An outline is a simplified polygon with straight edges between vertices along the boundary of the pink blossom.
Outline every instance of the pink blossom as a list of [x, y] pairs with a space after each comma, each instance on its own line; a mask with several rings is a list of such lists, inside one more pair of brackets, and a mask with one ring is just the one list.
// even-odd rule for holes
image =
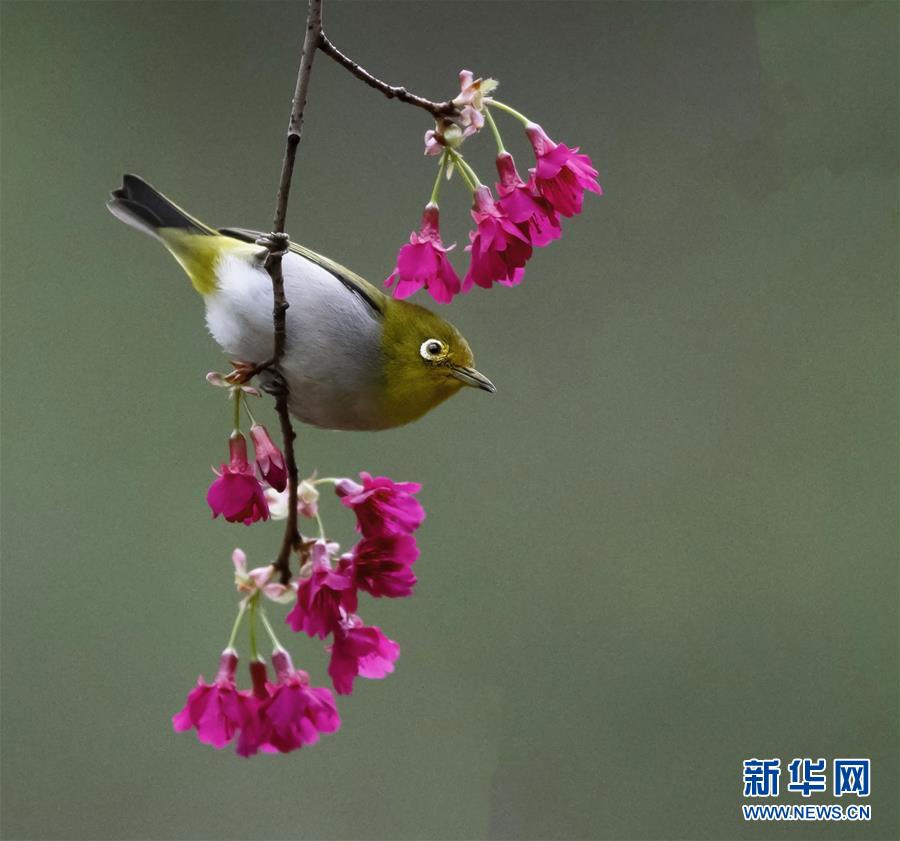
[[241, 433], [234, 433], [229, 441], [230, 463], [221, 465], [221, 472], [214, 471], [218, 477], [211, 485], [207, 494], [207, 501], [216, 519], [221, 513], [228, 522], [243, 522], [248, 525], [261, 519], [266, 520], [270, 516], [262, 487], [254, 474], [253, 465], [248, 463], [246, 441]]
[[414, 537], [408, 533], [384, 537], [364, 538], [357, 543], [353, 550], [351, 562], [355, 585], [375, 597], [403, 597], [410, 596], [417, 579], [411, 568], [420, 554]]
[[383, 678], [394, 670], [394, 664], [400, 655], [400, 646], [385, 636], [379, 628], [374, 626], [364, 626], [361, 619], [355, 615], [345, 616], [335, 634], [328, 671], [336, 691], [340, 694], [351, 694], [354, 680], [358, 676], [374, 679]]
[[261, 712], [263, 702], [271, 698], [270, 685], [267, 679], [267, 671], [265, 663], [262, 659], [256, 659], [249, 664], [249, 670], [251, 675], [252, 689], [250, 696], [252, 702], [251, 713], [244, 722], [236, 746], [236, 753], [247, 758], [261, 750], [265, 752], [274, 752], [278, 750], [269, 742], [270, 734], [270, 728], [268, 720]]
[[464, 69], [459, 72], [460, 93], [452, 102], [460, 111], [459, 116], [453, 119], [463, 128], [463, 136], [468, 137], [480, 130], [484, 126], [485, 120], [483, 115], [484, 101], [484, 96], [497, 88], [497, 82], [493, 79], [475, 79], [472, 72]]
[[351, 575], [347, 572], [333, 569], [330, 561], [328, 544], [323, 540], [318, 540], [312, 548], [312, 570], [310, 576], [300, 581], [295, 606], [284, 619], [294, 631], [303, 632], [312, 637], [325, 638], [338, 627], [341, 616], [341, 609], [351, 612], [357, 607], [357, 596]]
[[455, 246], [444, 247], [441, 241], [439, 230], [439, 210], [437, 204], [429, 203], [424, 209], [420, 231], [411, 233], [409, 243], [399, 249], [395, 271], [384, 282], [385, 287], [397, 283], [392, 294], [399, 299], [407, 298], [424, 286], [437, 303], [449, 303], [460, 290], [460, 279], [445, 254]]
[[378, 537], [412, 533], [419, 527], [425, 518], [425, 512], [413, 495], [421, 489], [421, 485], [410, 482], [395, 482], [386, 477], [372, 477], [368, 472], [360, 472], [362, 486], [347, 478], [337, 481], [335, 490], [344, 505], [354, 510], [357, 518], [356, 530], [366, 537]]
[[279, 682], [273, 685], [265, 680], [265, 665], [259, 662], [255, 674], [251, 663], [254, 685], [254, 696], [257, 701], [256, 713], [251, 724], [242, 732], [237, 751], [247, 757], [259, 751], [286, 753], [318, 741], [320, 734], [336, 732], [340, 726], [340, 720], [332, 693], [328, 688], [311, 687], [307, 673], [293, 668], [289, 654], [281, 648], [273, 653], [272, 662]]
[[174, 729], [179, 732], [195, 728], [200, 741], [220, 749], [232, 741], [235, 735], [254, 714], [255, 703], [248, 693], [237, 691], [234, 676], [238, 660], [236, 652], [229, 648], [222, 653], [218, 672], [212, 684], [206, 684], [201, 676], [196, 686], [189, 694], [184, 708], [172, 717]]
[[555, 144], [538, 124], [531, 123], [526, 126], [526, 132], [534, 150], [537, 160], [537, 166], [531, 169], [533, 187], [563, 216], [571, 217], [581, 212], [584, 194], [587, 189], [602, 196], [602, 189], [597, 180], [598, 172], [593, 167], [590, 157], [563, 144]]
[[560, 237], [561, 227], [557, 213], [546, 199], [534, 193], [518, 174], [513, 157], [509, 153], [503, 152], [497, 156], [496, 164], [500, 179], [496, 186], [500, 199], [496, 202], [501, 211], [525, 233], [532, 246], [541, 247]]
[[246, 565], [246, 554], [239, 548], [235, 548], [232, 555], [232, 560], [235, 567], [235, 584], [239, 593], [250, 596], [261, 591], [268, 599], [280, 603], [287, 603], [294, 598], [297, 586], [293, 581], [286, 585], [272, 580], [275, 573], [275, 567], [271, 564], [262, 567], [258, 567], [248, 571]]
[[504, 285], [514, 285], [520, 282], [524, 273], [524, 265], [531, 256], [532, 247], [527, 237], [494, 201], [489, 188], [482, 185], [476, 189], [472, 214], [477, 226], [476, 231], [470, 233], [471, 244], [465, 248], [472, 253], [469, 271], [463, 281], [463, 292], [469, 291], [474, 283], [488, 289], [495, 281]]
[[425, 149], [424, 154], [430, 156], [436, 156], [442, 154], [445, 149], [442, 136], [436, 129], [428, 129], [424, 135]]
[[256, 462], [260, 475], [271, 487], [278, 491], [285, 490], [287, 483], [287, 473], [284, 456], [281, 451], [272, 440], [264, 426], [260, 424], [253, 423], [250, 429], [250, 434], [253, 441]]

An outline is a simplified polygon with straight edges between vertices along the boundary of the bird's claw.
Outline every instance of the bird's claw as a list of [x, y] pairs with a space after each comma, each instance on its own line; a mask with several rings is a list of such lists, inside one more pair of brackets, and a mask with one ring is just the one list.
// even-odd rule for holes
[[267, 250], [260, 257], [265, 258], [277, 256], [282, 257], [288, 252], [290, 243], [288, 235], [282, 232], [273, 232], [256, 239], [255, 244], [262, 246]]
[[288, 391], [286, 382], [280, 372], [272, 369], [267, 369], [265, 373], [265, 377], [261, 379], [260, 386], [262, 390], [271, 395], [277, 397], [286, 395]]
[[225, 381], [233, 385], [241, 386], [245, 384], [268, 367], [269, 362], [261, 363], [253, 363], [231, 360], [233, 370], [224, 377]]

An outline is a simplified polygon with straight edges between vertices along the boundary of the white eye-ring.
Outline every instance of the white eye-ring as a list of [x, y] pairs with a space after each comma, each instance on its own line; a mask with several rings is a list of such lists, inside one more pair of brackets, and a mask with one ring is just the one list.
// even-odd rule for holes
[[440, 357], [444, 351], [444, 344], [436, 339], [432, 338], [424, 341], [420, 347], [420, 354], [422, 358], [428, 361], [432, 361]]

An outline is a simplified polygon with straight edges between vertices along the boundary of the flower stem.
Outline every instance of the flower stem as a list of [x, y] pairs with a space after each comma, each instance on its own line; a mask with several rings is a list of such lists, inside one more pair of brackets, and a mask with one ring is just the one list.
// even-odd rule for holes
[[335, 484], [339, 481], [342, 481], [338, 478], [334, 477], [322, 477], [314, 480], [312, 484], [315, 485], [326, 483]]
[[506, 152], [502, 139], [495, 121], [489, 109], [485, 108], [483, 112], [486, 120], [490, 128], [496, 142], [498, 149], [498, 153], [502, 154]]
[[265, 628], [270, 638], [275, 649], [283, 649], [269, 621], [264, 608], [260, 608], [260, 617]]
[[437, 205], [441, 184], [446, 167], [447, 153], [445, 150], [440, 157], [439, 167], [429, 202], [431, 204]]
[[319, 531], [319, 538], [325, 541], [325, 531], [323, 522], [321, 516], [316, 509], [316, 520], [318, 525]]
[[249, 401], [244, 401], [244, 408], [250, 420], [252, 425], [256, 425], [256, 420], [251, 410], [249, 405]]
[[255, 595], [250, 602], [249, 643], [250, 641], [251, 658], [254, 660], [259, 659], [256, 632], [256, 618], [258, 602], [258, 595]]
[[524, 115], [518, 111], [507, 105], [494, 99], [488, 99], [490, 100], [485, 100], [486, 104], [492, 107], [495, 107], [505, 112], [514, 117], [524, 124], [528, 125], [531, 121]]
[[233, 648], [237, 633], [244, 615], [246, 608], [246, 602], [242, 601], [231, 631], [231, 633], [226, 648]]
[[459, 153], [452, 149], [447, 150], [457, 165], [461, 176], [471, 191], [473, 192], [482, 185], [475, 172], [462, 157]]
[[242, 392], [240, 389], [236, 389], [232, 392], [234, 401], [234, 433], [240, 433], [240, 411], [242, 399]]

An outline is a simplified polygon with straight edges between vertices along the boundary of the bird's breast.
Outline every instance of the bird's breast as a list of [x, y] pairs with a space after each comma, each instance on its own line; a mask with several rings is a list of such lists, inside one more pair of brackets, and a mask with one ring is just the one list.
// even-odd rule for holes
[[[371, 306], [327, 270], [291, 252], [283, 258], [286, 298], [290, 306], [286, 314], [286, 350], [280, 366], [290, 391], [290, 409], [303, 422], [332, 429], [378, 429], [386, 425], [382, 412], [381, 319]], [[242, 254], [224, 254], [217, 265], [217, 289], [206, 297], [207, 323], [212, 336], [231, 359], [258, 363], [271, 355], [273, 339], [271, 280], [260, 263]]]

